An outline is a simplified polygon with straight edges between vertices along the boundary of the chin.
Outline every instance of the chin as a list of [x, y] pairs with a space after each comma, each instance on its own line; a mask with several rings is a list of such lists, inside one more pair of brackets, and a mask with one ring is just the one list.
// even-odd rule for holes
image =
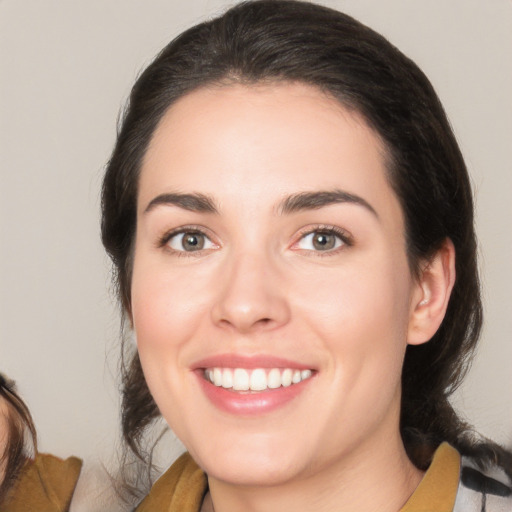
[[254, 486], [270, 486], [280, 484], [297, 477], [308, 466], [306, 463], [307, 455], [298, 443], [287, 443], [280, 440], [269, 441], [267, 433], [264, 440], [254, 438], [255, 436], [246, 436], [246, 440], [229, 441], [225, 443], [212, 440], [212, 443], [203, 450], [190, 450], [192, 456], [209, 477], [235, 485]]
[[285, 462], [282, 458], [272, 457], [264, 458], [260, 457], [256, 459], [243, 455], [238, 456], [222, 458], [212, 464], [203, 468], [209, 477], [234, 485], [245, 486], [271, 486], [283, 484], [295, 478], [301, 472], [300, 468], [294, 466], [288, 461]]

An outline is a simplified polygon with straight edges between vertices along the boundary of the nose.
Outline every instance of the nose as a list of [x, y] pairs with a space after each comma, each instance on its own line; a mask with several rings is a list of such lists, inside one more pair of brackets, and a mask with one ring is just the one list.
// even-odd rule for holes
[[290, 318], [290, 308], [278, 269], [271, 262], [269, 258], [259, 254], [252, 253], [241, 255], [232, 255], [232, 259], [223, 269], [216, 300], [212, 308], [212, 320], [218, 326], [235, 330], [240, 333], [247, 334], [256, 331], [272, 330], [287, 323]]

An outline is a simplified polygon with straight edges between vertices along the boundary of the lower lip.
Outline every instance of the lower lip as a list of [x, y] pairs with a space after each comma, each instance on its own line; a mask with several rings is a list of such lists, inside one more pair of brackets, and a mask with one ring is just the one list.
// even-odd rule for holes
[[271, 412], [281, 407], [290, 402], [300, 394], [307, 386], [313, 377], [311, 377], [299, 383], [284, 387], [258, 392], [237, 392], [213, 385], [203, 377], [203, 371], [196, 372], [200, 385], [208, 399], [218, 408], [229, 413], [237, 415], [257, 415]]

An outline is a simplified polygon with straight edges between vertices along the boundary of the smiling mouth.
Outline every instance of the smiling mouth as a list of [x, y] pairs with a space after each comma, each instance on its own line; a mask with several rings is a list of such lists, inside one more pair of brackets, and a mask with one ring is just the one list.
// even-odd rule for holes
[[283, 387], [289, 387], [297, 384], [312, 377], [313, 373], [312, 369], [306, 369], [302, 370], [287, 368], [273, 368], [269, 369], [259, 368], [252, 369], [238, 368], [225, 368], [216, 367], [203, 369], [203, 378], [217, 387], [238, 392], [259, 392], [273, 390]]

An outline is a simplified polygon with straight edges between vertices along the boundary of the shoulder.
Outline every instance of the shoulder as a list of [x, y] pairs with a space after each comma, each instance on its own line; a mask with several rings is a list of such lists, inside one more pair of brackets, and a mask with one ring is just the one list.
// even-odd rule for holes
[[184, 453], [175, 462], [157, 481], [153, 486], [149, 494], [140, 504], [136, 509], [136, 512], [151, 512], [155, 510], [167, 510], [170, 512], [195, 512], [199, 510], [205, 494], [207, 490], [207, 479], [205, 473], [201, 470], [188, 453]]
[[3, 508], [3, 512], [19, 512], [31, 510], [42, 510], [54, 512], [67, 512], [81, 471], [82, 461], [74, 456], [64, 460], [49, 454], [38, 454], [35, 459], [27, 461]]
[[503, 469], [496, 466], [489, 466], [484, 469], [478, 466], [474, 459], [467, 457], [462, 457], [461, 462], [460, 478], [454, 510], [454, 512], [512, 512], [512, 482]]

